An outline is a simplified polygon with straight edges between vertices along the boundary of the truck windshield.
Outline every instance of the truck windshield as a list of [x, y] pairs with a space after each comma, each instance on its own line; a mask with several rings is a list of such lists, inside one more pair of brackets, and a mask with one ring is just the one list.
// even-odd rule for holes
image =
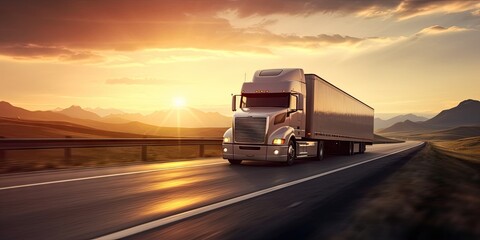
[[289, 107], [290, 99], [290, 93], [256, 93], [254, 94], [242, 94], [242, 98], [241, 105], [242, 108], [261, 107], [276, 107], [287, 108]]

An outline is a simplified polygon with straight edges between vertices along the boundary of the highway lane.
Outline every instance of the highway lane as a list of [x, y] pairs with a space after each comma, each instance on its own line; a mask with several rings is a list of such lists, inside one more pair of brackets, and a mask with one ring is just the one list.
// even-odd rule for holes
[[[123, 230], [130, 233], [126, 239], [258, 239], [264, 240], [269, 239], [275, 240], [282, 239], [332, 239], [348, 227], [353, 212], [358, 211], [363, 198], [369, 193], [372, 188], [376, 187], [406, 163], [421, 147], [411, 149], [383, 158], [378, 161], [371, 161], [311, 180], [241, 202], [185, 219], [181, 221], [132, 234], [131, 229]], [[107, 235], [105, 239], [111, 239], [112, 235]]]
[[141, 164], [133, 164], [128, 166], [89, 168], [68, 169], [56, 170], [49, 170], [32, 173], [22, 173], [6, 174], [0, 177], [0, 190], [28, 187], [42, 185], [46, 185], [64, 182], [80, 181], [98, 178], [115, 177], [115, 176], [139, 174], [150, 172], [155, 172], [183, 168], [190, 168], [200, 166], [217, 165], [223, 163], [218, 161], [218, 159], [213, 160], [201, 159], [203, 160], [181, 161], [163, 163]]
[[0, 239], [87, 239], [105, 235], [201, 207], [314, 175], [323, 173], [390, 153], [418, 145], [417, 141], [401, 144], [376, 145], [368, 148], [366, 154], [350, 156], [330, 156], [323, 162], [307, 161], [298, 161], [293, 167], [286, 167], [279, 164], [248, 162], [241, 166], [231, 166], [223, 160], [216, 159], [159, 164], [154, 164], [74, 171], [60, 171], [4, 176], [0, 178], [0, 227]]

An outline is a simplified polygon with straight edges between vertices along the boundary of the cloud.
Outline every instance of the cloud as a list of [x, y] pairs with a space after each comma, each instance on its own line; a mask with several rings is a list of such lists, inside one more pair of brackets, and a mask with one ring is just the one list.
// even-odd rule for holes
[[450, 0], [446, 1], [442, 0], [364, 0], [360, 1], [316, 0], [299, 1], [283, 0], [265, 0], [261, 1], [255, 0], [246, 0], [242, 1], [231, 1], [229, 9], [236, 10], [239, 15], [245, 17], [255, 15], [286, 14], [293, 15], [306, 15], [318, 13], [330, 13], [357, 14], [372, 17], [389, 15], [398, 18], [408, 18], [421, 15], [425, 15], [442, 12], [445, 13], [459, 12], [478, 8], [480, 4], [474, 0]]
[[469, 30], [469, 29], [458, 27], [457, 26], [445, 27], [439, 25], [435, 25], [423, 29], [419, 31], [416, 35], [416, 36], [423, 35], [425, 35], [442, 34], [456, 32], [460, 32]]
[[199, 1], [189, 0], [185, 1], [169, 0], [156, 1], [150, 0], [124, 0], [80, 1], [46, 0], [41, 2], [34, 0], [5, 0], [0, 7], [0, 54], [17, 59], [54, 59], [62, 61], [100, 61], [102, 57], [95, 53], [105, 51], [132, 51], [150, 49], [188, 48], [248, 52], [267, 54], [271, 53], [271, 48], [286, 46], [305, 48], [318, 48], [332, 46], [356, 45], [366, 39], [335, 34], [327, 35], [323, 34], [308, 36], [274, 34], [263, 29], [273, 22], [269, 21], [256, 25], [240, 28], [233, 27], [227, 19], [221, 17], [218, 13], [232, 11], [242, 17], [258, 15], [265, 16], [273, 14], [306, 15], [317, 13], [327, 13], [358, 14], [368, 16], [380, 16], [385, 14], [402, 18], [436, 12], [452, 12], [478, 8], [476, 1], [453, 0], [449, 1], [427, 0], [379, 0], [345, 1], [329, 0], [317, 1], [311, 0], [303, 1], [281, 0], [207, 0]]
[[359, 8], [355, 13], [360, 16], [369, 17], [392, 17], [396, 19], [403, 20], [413, 18], [413, 17], [429, 15], [439, 13], [456, 13], [475, 9], [480, 7], [480, 5], [477, 1], [471, 0], [450, 0], [446, 1], [442, 0], [400, 0], [398, 1], [389, 1], [380, 3], [380, 2], [369, 5], [365, 5], [365, 8]]
[[344, 36], [337, 34], [330, 35], [324, 34], [313, 36], [302, 36], [294, 35], [276, 34], [266, 33], [263, 35], [258, 37], [257, 41], [262, 44], [271, 46], [272, 47], [290, 47], [307, 49], [312, 50], [317, 50], [331, 47], [336, 46], [336, 47], [343, 46], [353, 46], [357, 45], [362, 42], [368, 40], [364, 38], [360, 38], [349, 36]]
[[0, 45], [0, 55], [4, 55], [9, 56], [15, 59], [22, 60], [27, 59], [50, 60], [75, 61], [99, 62], [104, 58], [102, 56], [95, 54], [89, 51], [74, 51], [63, 47], [41, 46], [33, 44], [15, 44], [13, 45]]
[[398, 18], [402, 19], [406, 19], [418, 16], [428, 15], [438, 13], [450, 13], [461, 12], [478, 8], [480, 5], [478, 1], [470, 0], [450, 0], [446, 1], [440, 0], [403, 0], [397, 7], [393, 12]]

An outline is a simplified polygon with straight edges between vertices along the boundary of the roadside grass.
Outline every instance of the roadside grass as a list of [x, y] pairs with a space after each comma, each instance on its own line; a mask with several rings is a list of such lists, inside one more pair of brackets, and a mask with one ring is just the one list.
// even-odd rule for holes
[[[347, 229], [332, 239], [480, 239], [480, 221], [478, 221], [480, 214], [480, 164], [476, 161], [468, 160], [476, 157], [471, 155], [471, 150], [461, 151], [461, 155], [451, 148], [456, 143], [427, 143], [426, 147], [416, 155], [402, 168], [383, 183], [369, 192], [356, 208]], [[458, 158], [462, 156], [469, 156], [465, 158]], [[474, 150], [473, 154], [479, 153]]]
[[[56, 169], [62, 169], [76, 167], [94, 167], [115, 166], [138, 163], [163, 162], [185, 160], [190, 160], [199, 158], [199, 146], [147, 146], [147, 162], [141, 161], [141, 147], [87, 148], [71, 148], [71, 160], [66, 162], [64, 158], [64, 149], [28, 150], [11, 150], [5, 151], [5, 159], [0, 162], [0, 173], [8, 173]], [[221, 157], [221, 146], [205, 145], [204, 152], [204, 157]]]
[[464, 138], [452, 141], [437, 141], [433, 142], [436, 148], [446, 154], [453, 157], [475, 162], [480, 164], [480, 136], [474, 137]]

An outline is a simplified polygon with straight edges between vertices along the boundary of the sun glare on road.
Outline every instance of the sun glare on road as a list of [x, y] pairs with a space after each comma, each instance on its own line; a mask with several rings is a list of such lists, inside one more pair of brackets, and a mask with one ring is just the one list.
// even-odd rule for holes
[[176, 108], [182, 108], [186, 106], [186, 99], [183, 97], [177, 97], [173, 98], [173, 106]]

